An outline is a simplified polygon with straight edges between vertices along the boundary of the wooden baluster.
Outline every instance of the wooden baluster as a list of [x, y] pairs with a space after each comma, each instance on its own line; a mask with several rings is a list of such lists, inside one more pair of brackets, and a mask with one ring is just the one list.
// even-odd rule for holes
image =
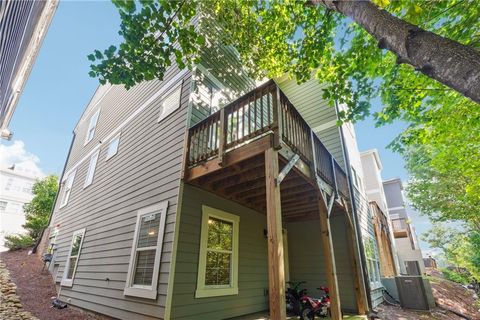
[[222, 165], [224, 160], [224, 155], [226, 146], [227, 134], [227, 126], [228, 128], [225, 110], [223, 107], [220, 111], [220, 122], [219, 143], [219, 149], [218, 154], [219, 160], [219, 164]]
[[235, 137], [235, 141], [238, 141], [239, 137], [239, 121], [240, 123], [239, 118], [239, 106], [238, 104], [235, 106], [236, 110], [236, 133], [235, 131], [236, 136]]
[[280, 92], [279, 88], [275, 85], [275, 95], [272, 100], [273, 104], [274, 130], [274, 136], [273, 145], [275, 149], [280, 149], [281, 147], [282, 131], [283, 133], [282, 126], [281, 115], [282, 113], [280, 96]]
[[251, 114], [252, 104], [255, 103], [256, 101], [256, 96], [255, 94], [255, 98], [253, 102], [253, 103], [249, 103], [248, 110], [248, 136], [250, 136], [252, 132], [251, 129], [251, 123], [252, 119]]
[[267, 118], [268, 126], [270, 126], [271, 125], [273, 121], [272, 118], [272, 111], [270, 107], [270, 105], [268, 105], [267, 112], [268, 112], [267, 114]]
[[[263, 103], [260, 111], [261, 112], [260, 115], [260, 120], [261, 118], [260, 124], [260, 128], [263, 129], [265, 128], [264, 121], [264, 110]], [[269, 107], [270, 101], [268, 93], [267, 96], [267, 108]]]
[[234, 114], [233, 107], [231, 108], [230, 109], [229, 115], [230, 119], [230, 144], [233, 144], [234, 138], [233, 140], [234, 134]]
[[263, 97], [262, 95], [260, 102], [255, 101], [254, 106], [254, 129], [255, 133], [258, 129], [257, 127], [258, 125], [257, 120], [258, 122], [258, 106], [259, 104], [261, 109], [263, 105]]

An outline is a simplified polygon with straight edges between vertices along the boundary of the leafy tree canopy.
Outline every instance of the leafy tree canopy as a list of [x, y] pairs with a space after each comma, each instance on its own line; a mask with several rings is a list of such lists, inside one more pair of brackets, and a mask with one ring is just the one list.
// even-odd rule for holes
[[473, 102], [467, 101], [459, 102], [453, 95], [446, 95], [443, 100], [443, 106], [425, 112], [423, 121], [411, 125], [393, 144], [394, 149], [401, 152], [405, 159], [407, 168], [411, 176], [407, 189], [409, 198], [418, 210], [426, 214], [435, 222], [439, 221], [458, 220], [464, 221], [470, 224], [480, 231], [480, 109]]
[[467, 225], [466, 230], [460, 230], [445, 226], [441, 224], [437, 224], [430, 230], [422, 235], [422, 240], [426, 241], [433, 248], [437, 248], [443, 251], [448, 262], [457, 267], [465, 268], [476, 280], [480, 279], [480, 231], [476, 230], [470, 230]]
[[[180, 67], [191, 67], [198, 62], [203, 48], [217, 42], [232, 45], [237, 49], [245, 67], [252, 76], [258, 78], [279, 76], [287, 73], [301, 83], [313, 76], [323, 83], [330, 83], [323, 94], [332, 104], [335, 100], [348, 106], [348, 111], [343, 117], [348, 120], [358, 120], [370, 113], [370, 98], [380, 95], [384, 108], [374, 113], [378, 125], [399, 118], [411, 121], [419, 120], [427, 110], [438, 107], [437, 102], [447, 94], [452, 96], [460, 103], [467, 103], [469, 100], [406, 64], [397, 64], [397, 55], [378, 47], [385, 47], [361, 27], [337, 12], [304, 0], [241, 1], [227, 0], [183, 0], [179, 1], [159, 0], [145, 0], [138, 2], [126, 0], [113, 0], [120, 13], [122, 22], [119, 33], [125, 38], [118, 48], [112, 46], [103, 51], [97, 50], [88, 57], [92, 62], [90, 76], [99, 78], [101, 83], [123, 84], [128, 88], [142, 81], [157, 78], [162, 79], [166, 69], [172, 62], [172, 56]], [[478, 2], [474, 0], [422, 1], [402, 1], [374, 0], [376, 4], [398, 18], [475, 49], [479, 49], [480, 29], [480, 13]], [[198, 30], [193, 26], [198, 20]]]
[[58, 189], [58, 178], [52, 174], [36, 182], [33, 186], [32, 191], [34, 195], [32, 201], [24, 206], [24, 210], [26, 217], [26, 222], [24, 226], [28, 231], [30, 236], [35, 240], [38, 238], [42, 231], [47, 225], [48, 221], [54, 202], [55, 197]]

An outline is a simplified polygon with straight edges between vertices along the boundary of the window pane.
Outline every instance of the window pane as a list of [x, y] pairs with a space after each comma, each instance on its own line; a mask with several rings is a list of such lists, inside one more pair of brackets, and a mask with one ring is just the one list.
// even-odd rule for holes
[[82, 239], [82, 235], [76, 235], [74, 239], [73, 240], [71, 252], [71, 256], [77, 256], [80, 248], [80, 244]]
[[228, 253], [223, 253], [211, 251], [207, 251], [206, 273], [205, 280], [205, 285], [230, 285], [230, 272], [231, 258], [232, 254]]
[[99, 151], [98, 151], [91, 156], [87, 174], [86, 176], [85, 185], [88, 185], [92, 183], [93, 181], [95, 170], [99, 154]]
[[157, 246], [158, 233], [159, 229], [160, 219], [161, 214], [159, 213], [149, 214], [141, 217], [140, 222], [140, 226], [138, 240], [137, 248], [149, 247], [153, 246]]
[[71, 257], [69, 261], [69, 267], [67, 273], [67, 279], [72, 279], [74, 272], [77, 260], [77, 257]]
[[116, 154], [118, 149], [119, 141], [119, 139], [121, 138], [117, 137], [110, 142], [107, 154], [107, 158], [109, 158]]
[[181, 87], [179, 87], [172, 92], [164, 99], [160, 112], [160, 117], [162, 118], [166, 116], [175, 110], [180, 106], [180, 101]]
[[154, 265], [156, 250], [152, 249], [153, 250], [138, 251], [137, 253], [134, 277], [133, 285], [151, 285], [152, 281]]
[[210, 217], [208, 221], [209, 226], [208, 229], [208, 241], [207, 246], [209, 249], [226, 250], [232, 250], [233, 227], [232, 223], [224, 221]]

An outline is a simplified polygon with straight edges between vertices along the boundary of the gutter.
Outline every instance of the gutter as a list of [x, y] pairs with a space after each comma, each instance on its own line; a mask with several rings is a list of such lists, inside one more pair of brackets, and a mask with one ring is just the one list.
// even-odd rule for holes
[[61, 182], [63, 179], [67, 165], [68, 160], [70, 156], [75, 139], [76, 135], [74, 131], [72, 133], [72, 139], [70, 145], [65, 163], [63, 168], [62, 173], [59, 179], [58, 188], [54, 201], [49, 217], [49, 219], [47, 225], [42, 231], [33, 248], [32, 249], [32, 253], [36, 253], [38, 247], [44, 235], [46, 229], [50, 226], [54, 211], [56, 207], [57, 202], [60, 191]]
[[[366, 294], [367, 302], [369, 310], [373, 310], [373, 305], [370, 294], [371, 290], [369, 281], [369, 277], [364, 266], [367, 266], [364, 247], [362, 239], [360, 234], [361, 232], [360, 226], [357, 217], [357, 206], [355, 202], [354, 192], [353, 187], [350, 168], [351, 167], [348, 152], [345, 145], [345, 139], [343, 131], [343, 126], [339, 128], [340, 136], [343, 154], [345, 159], [346, 171], [348, 182], [349, 191], [352, 198], [351, 202], [353, 213], [352, 217], [354, 221], [355, 227], [357, 230], [356, 234], [357, 240], [357, 245], [360, 252], [360, 257], [361, 267]], [[338, 105], [335, 100], [335, 109], [338, 116]]]

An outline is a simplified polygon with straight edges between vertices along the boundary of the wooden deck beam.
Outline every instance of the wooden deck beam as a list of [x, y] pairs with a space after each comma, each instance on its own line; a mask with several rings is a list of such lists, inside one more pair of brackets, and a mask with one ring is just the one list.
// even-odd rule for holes
[[186, 173], [186, 177], [187, 181], [191, 181], [200, 177], [207, 174], [220, 170], [223, 168], [234, 164], [263, 153], [272, 145], [272, 138], [270, 134], [263, 137], [239, 147], [226, 153], [223, 158], [220, 165], [218, 157], [214, 158], [192, 168], [188, 169], [188, 173]]
[[278, 153], [275, 149], [270, 148], [265, 151], [265, 173], [266, 191], [267, 213], [268, 247], [268, 268], [269, 290], [269, 305], [270, 319], [275, 320], [286, 320], [285, 289], [284, 254], [283, 245], [282, 222], [280, 187], [277, 182], [279, 172]]

